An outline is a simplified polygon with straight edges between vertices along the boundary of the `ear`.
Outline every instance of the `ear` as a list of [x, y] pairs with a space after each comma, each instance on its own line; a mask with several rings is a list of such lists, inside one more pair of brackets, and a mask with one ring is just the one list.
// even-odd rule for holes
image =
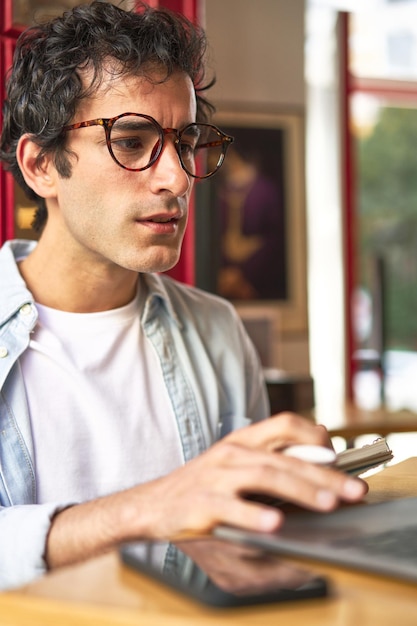
[[28, 186], [38, 195], [43, 198], [49, 198], [55, 195], [55, 179], [57, 173], [50, 156], [46, 155], [38, 162], [38, 156], [41, 150], [39, 146], [34, 142], [29, 134], [25, 134], [20, 138], [16, 153], [17, 160], [23, 176]]

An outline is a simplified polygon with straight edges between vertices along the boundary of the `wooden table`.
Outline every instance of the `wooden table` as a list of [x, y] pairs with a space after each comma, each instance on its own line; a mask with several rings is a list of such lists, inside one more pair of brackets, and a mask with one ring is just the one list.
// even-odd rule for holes
[[302, 413], [317, 423], [332, 424], [328, 428], [330, 436], [339, 436], [345, 439], [348, 446], [352, 446], [355, 439], [359, 436], [374, 433], [384, 437], [393, 433], [417, 432], [417, 413], [406, 410], [396, 411], [390, 411], [386, 408], [382, 407], [374, 410], [368, 410], [357, 407], [353, 405], [348, 404], [341, 409], [337, 416], [328, 416], [313, 412]]
[[[222, 610], [205, 608], [131, 571], [120, 563], [116, 551], [83, 564], [57, 571], [19, 590], [0, 594], [0, 626], [215, 626], [261, 626], [275, 624], [290, 626], [414, 626], [417, 622], [417, 585], [311, 562], [309, 566], [328, 577], [332, 588], [332, 595], [327, 598], [257, 607]], [[389, 467], [367, 479], [370, 485], [367, 502], [379, 502], [396, 498], [417, 495], [417, 458], [413, 458]]]

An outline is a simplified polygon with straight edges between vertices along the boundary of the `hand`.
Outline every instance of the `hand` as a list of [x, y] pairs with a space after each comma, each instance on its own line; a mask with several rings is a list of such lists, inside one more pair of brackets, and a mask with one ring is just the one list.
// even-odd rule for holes
[[247, 494], [260, 493], [279, 498], [319, 511], [331, 511], [342, 501], [358, 502], [365, 494], [368, 486], [360, 479], [350, 477], [335, 469], [319, 466], [281, 454], [280, 450], [292, 444], [331, 445], [327, 430], [293, 414], [283, 413], [264, 421], [235, 431], [214, 445], [204, 453], [168, 475], [158, 479], [109, 496], [71, 507], [59, 513], [53, 520], [46, 548], [46, 561], [51, 568], [80, 561], [114, 547], [123, 542], [141, 539], [151, 539], [175, 541], [185, 538], [210, 534], [213, 528], [220, 523], [238, 526], [249, 530], [271, 532], [279, 528], [283, 521], [283, 511], [245, 498]]
[[141, 490], [138, 503], [134, 504], [131, 513], [139, 521], [139, 511], [150, 510], [152, 514], [145, 536], [173, 540], [201, 534], [209, 534], [217, 524], [222, 523], [259, 531], [272, 531], [277, 529], [283, 521], [282, 512], [257, 502], [247, 500], [244, 496], [248, 494], [264, 494], [289, 501], [315, 510], [326, 511], [332, 510], [342, 501], [357, 501], [363, 497], [367, 489], [366, 484], [359, 479], [349, 477], [334, 469], [322, 467], [280, 454], [279, 450], [293, 444], [331, 445], [327, 430], [293, 414], [285, 413], [256, 424], [235, 431], [214, 445], [203, 454], [172, 473], [143, 487], [150, 490], [148, 498]]

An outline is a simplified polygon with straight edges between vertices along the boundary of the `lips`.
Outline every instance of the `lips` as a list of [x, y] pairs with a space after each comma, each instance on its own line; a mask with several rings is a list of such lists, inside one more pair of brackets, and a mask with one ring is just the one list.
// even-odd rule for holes
[[148, 223], [163, 224], [176, 223], [180, 221], [183, 216], [182, 212], [176, 209], [175, 212], [170, 212], [156, 213], [152, 215], [138, 217], [136, 221], [142, 223]]
[[167, 223], [173, 221], [178, 221], [179, 218], [176, 216], [160, 216], [156, 217], [148, 218], [145, 220], [157, 223]]
[[136, 219], [137, 224], [147, 229], [151, 233], [158, 236], [177, 235], [180, 223], [184, 215], [181, 211], [177, 211], [174, 213], [162, 213], [141, 217]]

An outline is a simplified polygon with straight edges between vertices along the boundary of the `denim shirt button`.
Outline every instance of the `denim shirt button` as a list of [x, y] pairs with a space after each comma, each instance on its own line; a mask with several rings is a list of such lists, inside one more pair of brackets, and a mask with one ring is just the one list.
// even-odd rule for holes
[[6, 347], [4, 346], [0, 346], [0, 358], [4, 358], [8, 355], [8, 351]]
[[25, 316], [30, 314], [32, 310], [32, 308], [31, 304], [27, 303], [20, 308], [20, 313]]

